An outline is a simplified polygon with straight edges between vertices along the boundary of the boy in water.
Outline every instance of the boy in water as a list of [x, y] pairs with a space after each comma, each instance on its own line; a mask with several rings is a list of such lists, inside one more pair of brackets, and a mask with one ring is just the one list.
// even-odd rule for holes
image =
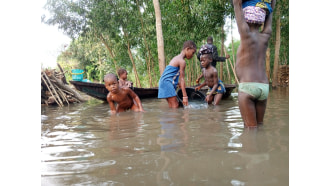
[[[272, 12], [265, 19], [266, 13], [263, 13], [260, 7], [252, 7], [247, 8], [247, 6], [243, 12], [242, 5], [242, 0], [233, 0], [233, 2], [236, 20], [241, 41], [240, 45], [237, 51], [236, 73], [239, 80], [240, 81], [238, 91], [238, 102], [240, 110], [245, 126], [252, 127], [257, 127], [258, 124], [262, 124], [266, 108], [268, 94], [269, 92], [269, 84], [265, 69], [265, 62], [266, 50], [268, 46], [268, 42], [272, 32], [271, 26], [272, 24]], [[264, 23], [264, 28], [260, 33], [259, 29], [262, 23]], [[272, 0], [272, 10], [275, 6], [276, 0]]]
[[216, 68], [212, 65], [211, 64], [213, 58], [212, 57], [212, 48], [206, 45], [205, 45], [200, 49], [199, 53], [201, 53], [200, 61], [203, 68], [202, 70], [204, 79], [205, 79], [204, 83], [203, 83], [195, 88], [195, 90], [199, 90], [206, 85], [209, 87], [206, 98], [205, 99], [209, 105], [210, 104], [211, 104], [214, 99], [214, 105], [218, 105], [219, 104], [223, 94], [226, 92], [224, 85], [222, 81], [218, 79], [218, 74]]
[[183, 43], [183, 48], [180, 54], [176, 56], [171, 60], [169, 64], [165, 69], [159, 81], [158, 99], [159, 98], [166, 98], [167, 101], [170, 108], [178, 108], [179, 106], [176, 95], [176, 87], [179, 81], [179, 83], [180, 87], [182, 91], [183, 97], [183, 105], [187, 106], [188, 104], [188, 99], [185, 87], [184, 74], [185, 76], [185, 69], [186, 65], [185, 58], [190, 59], [192, 58], [196, 51], [196, 44], [192, 41], [187, 41]]
[[[111, 114], [116, 114], [116, 113], [125, 111], [130, 109], [134, 111], [144, 111], [142, 104], [139, 98], [130, 88], [126, 87], [120, 87], [117, 79], [116, 75], [109, 73], [111, 74], [107, 74], [104, 78], [105, 86], [106, 88], [109, 92], [107, 96], [107, 100], [109, 104], [111, 110]], [[115, 103], [117, 103], [117, 105], [115, 108]]]
[[[213, 37], [209, 36], [207, 39], [207, 44], [203, 45], [206, 46], [212, 50], [212, 60], [211, 65], [216, 68], [217, 61], [218, 62], [225, 62], [226, 60], [227, 59], [231, 57], [227, 54], [226, 57], [222, 57], [218, 56], [218, 53], [217, 48], [214, 44], [213, 46]], [[197, 58], [200, 62], [201, 61], [200, 56], [202, 55], [200, 50], [197, 54]], [[203, 76], [203, 75], [202, 73], [196, 80], [196, 82], [198, 85], [200, 80]], [[201, 68], [203, 68], [202, 65]]]
[[118, 83], [119, 81], [119, 86], [122, 87], [126, 86], [127, 87], [131, 87], [133, 86], [133, 82], [127, 80], [127, 71], [125, 69], [122, 68], [118, 69], [117, 73], [119, 77]]

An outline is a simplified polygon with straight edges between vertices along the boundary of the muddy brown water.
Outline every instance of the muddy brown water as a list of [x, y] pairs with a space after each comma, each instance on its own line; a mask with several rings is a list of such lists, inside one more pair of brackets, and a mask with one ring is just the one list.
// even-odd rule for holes
[[279, 88], [270, 91], [266, 113], [263, 126], [256, 129], [244, 128], [237, 101], [237, 93], [233, 93], [230, 99], [224, 100], [217, 106], [209, 106], [199, 103], [192, 103], [190, 108], [168, 109], [166, 100], [152, 99], [143, 99], [142, 103], [146, 113], [137, 113], [129, 111], [113, 116], [109, 114], [109, 105], [92, 98], [84, 103], [66, 106], [62, 108], [49, 106], [42, 106], [41, 111], [41, 185], [148, 185], [254, 185], [282, 185], [289, 185], [289, 88]]

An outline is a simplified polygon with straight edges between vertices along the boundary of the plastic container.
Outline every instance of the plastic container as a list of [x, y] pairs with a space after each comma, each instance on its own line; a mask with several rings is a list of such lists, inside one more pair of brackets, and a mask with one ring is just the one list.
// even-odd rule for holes
[[75, 81], [82, 81], [83, 80], [83, 76], [84, 70], [80, 69], [73, 69], [71, 70], [72, 74], [72, 80]]
[[[186, 91], [188, 98], [188, 102], [193, 101], [199, 101], [203, 103], [204, 102], [206, 97], [203, 93], [199, 91], [195, 91], [195, 89], [194, 88], [186, 87]], [[179, 106], [183, 106], [183, 101], [182, 103], [183, 97], [182, 91], [180, 88], [177, 92], [177, 99], [179, 103]]]

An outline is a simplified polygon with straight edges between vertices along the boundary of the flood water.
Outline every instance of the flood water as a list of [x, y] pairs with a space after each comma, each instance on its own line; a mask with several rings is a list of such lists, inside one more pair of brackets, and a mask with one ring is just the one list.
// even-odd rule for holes
[[145, 112], [139, 113], [128, 111], [114, 116], [109, 113], [109, 105], [92, 98], [84, 103], [70, 105], [62, 108], [50, 106], [42, 106], [41, 111], [41, 185], [50, 185], [144, 185], [148, 186], [159, 185], [175, 185], [179, 186], [188, 185], [248, 185], [257, 186], [272, 185], [277, 186], [289, 185], [289, 88], [280, 88], [270, 91], [266, 113], [264, 120], [264, 125], [256, 129], [245, 128], [239, 110], [237, 98], [237, 93], [232, 93], [232, 97], [221, 102], [219, 106], [206, 106], [198, 103], [190, 108], [169, 109], [166, 101], [157, 99], [143, 99], [142, 102]]

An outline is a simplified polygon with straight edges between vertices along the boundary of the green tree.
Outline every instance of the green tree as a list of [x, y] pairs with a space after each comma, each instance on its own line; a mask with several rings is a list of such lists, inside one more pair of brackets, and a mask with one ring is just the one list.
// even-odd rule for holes
[[[42, 16], [42, 21], [47, 24], [55, 25], [73, 39], [70, 45], [59, 58], [63, 67], [68, 69], [70, 65], [85, 69], [87, 77], [100, 81], [105, 73], [115, 73], [118, 68], [126, 68], [132, 81], [138, 86], [148, 87], [157, 86], [161, 71], [158, 61], [156, 22], [155, 10], [153, 1], [147, 0], [79, 0], [75, 1], [59, 0], [48, 0], [45, 7], [49, 12], [49, 16]], [[223, 46], [222, 42], [226, 37], [227, 30], [221, 31], [225, 23], [225, 19], [233, 18], [233, 8], [229, 0], [220, 1], [204, 0], [158, 0], [161, 13], [165, 58], [165, 66], [176, 55], [181, 51], [184, 41], [193, 40], [198, 47], [205, 43], [206, 38], [211, 35], [214, 39], [214, 43], [219, 49]], [[281, 18], [281, 45], [279, 54], [280, 64], [288, 62], [288, 0], [278, 0], [281, 4], [279, 20]], [[188, 85], [192, 85], [200, 71], [198, 59], [187, 60], [186, 80]], [[226, 66], [223, 70], [224, 77], [230, 82], [235, 82], [232, 75], [231, 66], [222, 63]], [[270, 65], [273, 69], [274, 59], [275, 34], [273, 34], [270, 44]], [[231, 46], [227, 46], [227, 51], [232, 57], [232, 62], [234, 63]]]

